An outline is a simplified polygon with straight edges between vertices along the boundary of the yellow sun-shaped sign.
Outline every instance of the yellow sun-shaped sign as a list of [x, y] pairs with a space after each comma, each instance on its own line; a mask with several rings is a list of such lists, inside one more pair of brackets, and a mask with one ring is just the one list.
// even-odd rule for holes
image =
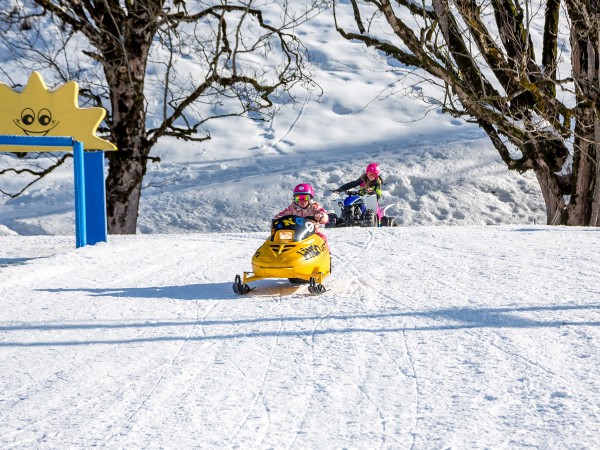
[[[78, 103], [79, 86], [75, 81], [71, 81], [51, 91], [47, 87], [39, 72], [33, 72], [30, 76], [28, 83], [21, 93], [0, 82], [0, 134], [9, 135], [44, 136], [68, 136], [78, 141], [82, 142], [85, 150], [117, 150], [113, 144], [96, 136], [96, 130], [104, 118], [107, 111], [99, 107], [79, 108]], [[40, 147], [30, 146], [14, 147], [0, 146], [0, 151], [39, 152], [45, 151], [70, 150], [72, 148]]]

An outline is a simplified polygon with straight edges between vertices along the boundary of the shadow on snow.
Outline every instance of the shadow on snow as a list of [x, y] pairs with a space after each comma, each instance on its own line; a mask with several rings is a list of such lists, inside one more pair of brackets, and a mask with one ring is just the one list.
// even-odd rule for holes
[[[201, 336], [180, 335], [137, 337], [129, 339], [97, 339], [54, 341], [8, 341], [0, 342], [0, 347], [22, 347], [67, 346], [98, 344], [125, 344], [145, 342], [202, 341], [270, 337], [297, 337], [304, 334], [315, 336], [332, 334], [416, 332], [437, 331], [457, 331], [482, 328], [548, 328], [566, 326], [600, 326], [600, 321], [591, 321], [535, 320], [516, 316], [515, 314], [531, 312], [556, 312], [584, 310], [600, 310], [600, 305], [574, 305], [536, 306], [520, 308], [464, 308], [367, 314], [319, 316], [302, 316], [185, 321], [170, 321], [127, 323], [119, 322], [67, 323], [47, 324], [23, 323], [8, 325], [0, 325], [0, 333], [6, 333], [22, 331], [43, 331], [90, 330], [106, 331], [113, 329], [139, 329], [199, 326], [203, 327], [238, 326], [235, 330], [210, 334], [205, 327]], [[399, 319], [407, 318], [420, 319], [428, 319], [433, 322], [451, 322], [416, 326], [406, 325], [400, 327], [396, 325]], [[256, 324], [275, 325], [273, 330], [243, 332], [239, 328], [249, 324], [255, 326]], [[287, 331], [280, 331], [281, 324], [306, 323], [306, 328]], [[370, 326], [355, 326], [355, 320], [362, 321], [371, 320]], [[325, 321], [329, 324], [329, 328], [315, 329], [316, 325]]]

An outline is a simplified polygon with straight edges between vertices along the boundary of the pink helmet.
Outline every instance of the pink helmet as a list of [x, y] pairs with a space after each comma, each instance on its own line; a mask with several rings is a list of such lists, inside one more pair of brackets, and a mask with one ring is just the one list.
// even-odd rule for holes
[[312, 186], [310, 184], [302, 183], [303, 184], [299, 184], [294, 188], [293, 193], [293, 195], [302, 194], [309, 194], [312, 199], [314, 196], [314, 190]]
[[366, 173], [373, 173], [377, 176], [381, 175], [380, 174], [380, 169], [379, 164], [375, 163], [371, 163], [367, 166], [366, 171]]

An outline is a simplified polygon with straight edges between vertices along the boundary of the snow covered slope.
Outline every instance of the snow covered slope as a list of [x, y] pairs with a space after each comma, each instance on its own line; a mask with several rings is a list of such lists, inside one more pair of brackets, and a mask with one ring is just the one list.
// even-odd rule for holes
[[265, 233], [223, 233], [110, 237], [108, 243], [74, 250], [74, 238], [0, 236], [0, 442], [1, 448], [292, 448], [597, 448], [600, 444], [597, 421], [600, 416], [600, 292], [598, 278], [600, 230], [515, 226], [468, 226], [328, 230], [333, 253], [333, 274], [325, 280], [329, 290], [317, 298], [283, 281], [263, 280], [249, 296], [236, 297], [230, 288], [235, 274], [249, 269], [251, 255], [265, 237]]

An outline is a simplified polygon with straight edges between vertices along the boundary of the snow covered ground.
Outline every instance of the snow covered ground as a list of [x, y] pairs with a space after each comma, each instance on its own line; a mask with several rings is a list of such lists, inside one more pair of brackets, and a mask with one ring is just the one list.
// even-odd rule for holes
[[[331, 17], [323, 14], [302, 27], [302, 37], [310, 51], [324, 95], [281, 110], [272, 123], [224, 122], [212, 130], [213, 140], [200, 145], [163, 140], [153, 153], [163, 160], [148, 169], [137, 236], [109, 236], [108, 242], [75, 250], [72, 173], [68, 167], [15, 200], [0, 197], [0, 449], [123, 448], [347, 448], [354, 449], [493, 448], [598, 448], [600, 444], [600, 335], [599, 229], [546, 228], [542, 197], [534, 177], [509, 173], [479, 129], [429, 109], [423, 97], [436, 95], [424, 86], [399, 83], [402, 67], [368, 57], [360, 45], [342, 41], [331, 27]], [[331, 209], [331, 189], [358, 176], [371, 161], [380, 162], [385, 182], [383, 202], [401, 225], [396, 228], [327, 230], [333, 254], [333, 274], [324, 281], [328, 291], [317, 298], [280, 280], [264, 280], [246, 297], [235, 296], [230, 286], [235, 275], [250, 269], [250, 257], [266, 236], [272, 215], [288, 204], [294, 184], [312, 182], [321, 201]], [[3, 188], [19, 185], [19, 179], [3, 179]]]
[[324, 281], [329, 290], [318, 298], [281, 280], [264, 280], [246, 297], [235, 296], [230, 286], [235, 274], [249, 269], [250, 257], [267, 233], [220, 233], [111, 237], [109, 242], [75, 250], [70, 237], [0, 237], [0, 448], [352, 448], [497, 448], [598, 448], [600, 444], [600, 286], [596, 278], [600, 257], [600, 230], [528, 226], [443, 226], [328, 230], [333, 256], [333, 274]]

